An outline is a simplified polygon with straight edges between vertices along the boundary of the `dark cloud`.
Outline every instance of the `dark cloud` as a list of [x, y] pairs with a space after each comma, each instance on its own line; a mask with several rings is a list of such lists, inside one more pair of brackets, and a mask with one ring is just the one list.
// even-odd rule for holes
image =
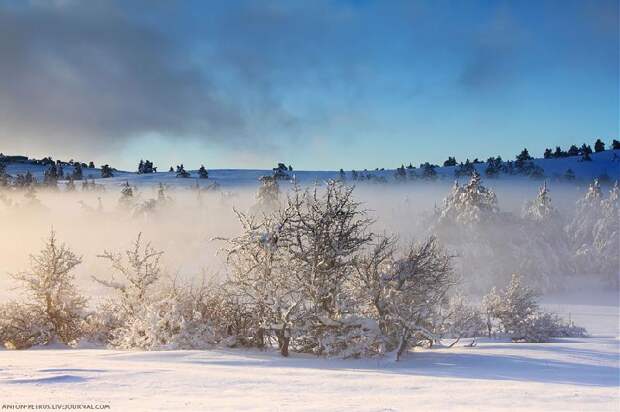
[[35, 145], [52, 148], [61, 142], [67, 147], [109, 147], [137, 135], [152, 133], [175, 137], [192, 136], [218, 142], [246, 138], [247, 128], [241, 110], [191, 61], [181, 45], [148, 23], [132, 19], [118, 10], [112, 2], [52, 3], [29, 7], [0, 5], [0, 139], [5, 147], [16, 141], [28, 141]]

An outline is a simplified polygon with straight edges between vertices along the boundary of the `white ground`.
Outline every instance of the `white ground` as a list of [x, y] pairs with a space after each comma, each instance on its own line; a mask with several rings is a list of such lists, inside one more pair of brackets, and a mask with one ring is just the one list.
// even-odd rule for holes
[[620, 411], [619, 377], [618, 305], [571, 305], [562, 303], [562, 308], [572, 311], [597, 332], [609, 334], [581, 339], [561, 339], [545, 344], [517, 344], [485, 339], [472, 349], [463, 345], [450, 349], [436, 349], [411, 352], [404, 361], [396, 363], [385, 360], [334, 360], [295, 355], [285, 360], [274, 353], [230, 349], [206, 351], [131, 352], [94, 349], [47, 349], [16, 352], [0, 350], [0, 411], [3, 404], [90, 404], [109, 405], [111, 411], [158, 410], [176, 411], [221, 410], [345, 410], [360, 411], [409, 410], [462, 411], [491, 410]]

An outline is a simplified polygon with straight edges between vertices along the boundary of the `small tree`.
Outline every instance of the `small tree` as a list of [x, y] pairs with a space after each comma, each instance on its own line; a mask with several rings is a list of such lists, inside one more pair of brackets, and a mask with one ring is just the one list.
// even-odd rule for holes
[[106, 164], [101, 166], [101, 177], [104, 178], [109, 178], [114, 176], [112, 169], [109, 165]]
[[177, 166], [176, 175], [177, 178], [188, 178], [191, 176], [189, 172], [186, 171], [183, 164]]
[[201, 165], [201, 166], [198, 172], [199, 176], [199, 178], [203, 179], [207, 179], [209, 176], [207, 169], [203, 166], [205, 165]]
[[26, 348], [35, 344], [45, 344], [52, 343], [57, 340], [63, 343], [68, 344], [75, 342], [81, 335], [81, 324], [86, 303], [86, 299], [80, 295], [75, 286], [74, 270], [81, 262], [81, 258], [64, 245], [57, 242], [54, 231], [51, 231], [43, 249], [36, 255], [30, 255], [31, 265], [30, 269], [12, 275], [15, 280], [21, 282], [30, 297], [30, 301], [26, 303], [14, 303], [9, 308], [5, 308], [5, 317], [0, 322], [0, 338], [14, 348]]
[[528, 151], [527, 148], [524, 148], [520, 153], [520, 154], [516, 156], [516, 161], [519, 162], [523, 162], [531, 160], [533, 160]]
[[596, 153], [601, 152], [605, 150], [605, 144], [601, 139], [597, 139], [594, 145], [594, 149]]
[[612, 149], [615, 150], [620, 150], [620, 141], [616, 139], [615, 138], [612, 142]]

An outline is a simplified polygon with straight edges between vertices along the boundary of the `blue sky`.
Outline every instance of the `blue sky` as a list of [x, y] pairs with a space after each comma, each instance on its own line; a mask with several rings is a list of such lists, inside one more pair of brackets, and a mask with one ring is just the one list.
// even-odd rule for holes
[[91, 1], [20, 2], [0, 0], [0, 105], [6, 110], [0, 125], [0, 151], [82, 158], [130, 169], [141, 158], [153, 159], [161, 168], [182, 162], [193, 169], [203, 163], [210, 168], [265, 168], [280, 160], [300, 169], [320, 169], [394, 167], [402, 163], [441, 162], [450, 155], [462, 159], [500, 154], [510, 158], [524, 146], [539, 156], [546, 147], [619, 137], [618, 1], [320, 1], [233, 1], [229, 2]]

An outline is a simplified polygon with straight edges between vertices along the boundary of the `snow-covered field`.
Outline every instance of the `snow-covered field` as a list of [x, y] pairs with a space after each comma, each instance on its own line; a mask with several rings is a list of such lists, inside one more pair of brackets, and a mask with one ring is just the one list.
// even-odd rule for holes
[[620, 411], [619, 380], [618, 305], [609, 302], [609, 296], [602, 305], [573, 305], [561, 303], [562, 308], [578, 313], [583, 325], [598, 332], [594, 337], [558, 339], [546, 344], [523, 344], [483, 338], [476, 347], [467, 347], [468, 339], [455, 347], [415, 351], [399, 362], [384, 360], [347, 360], [323, 359], [295, 354], [283, 359], [277, 353], [229, 349], [201, 351], [134, 352], [96, 349], [46, 349], [22, 351], [0, 351], [0, 403], [4, 405], [31, 404], [71, 404], [108, 406], [113, 411], [156, 410], [176, 411], [225, 410], [334, 410], [369, 411], [448, 410], [471, 411], [481, 410]]

